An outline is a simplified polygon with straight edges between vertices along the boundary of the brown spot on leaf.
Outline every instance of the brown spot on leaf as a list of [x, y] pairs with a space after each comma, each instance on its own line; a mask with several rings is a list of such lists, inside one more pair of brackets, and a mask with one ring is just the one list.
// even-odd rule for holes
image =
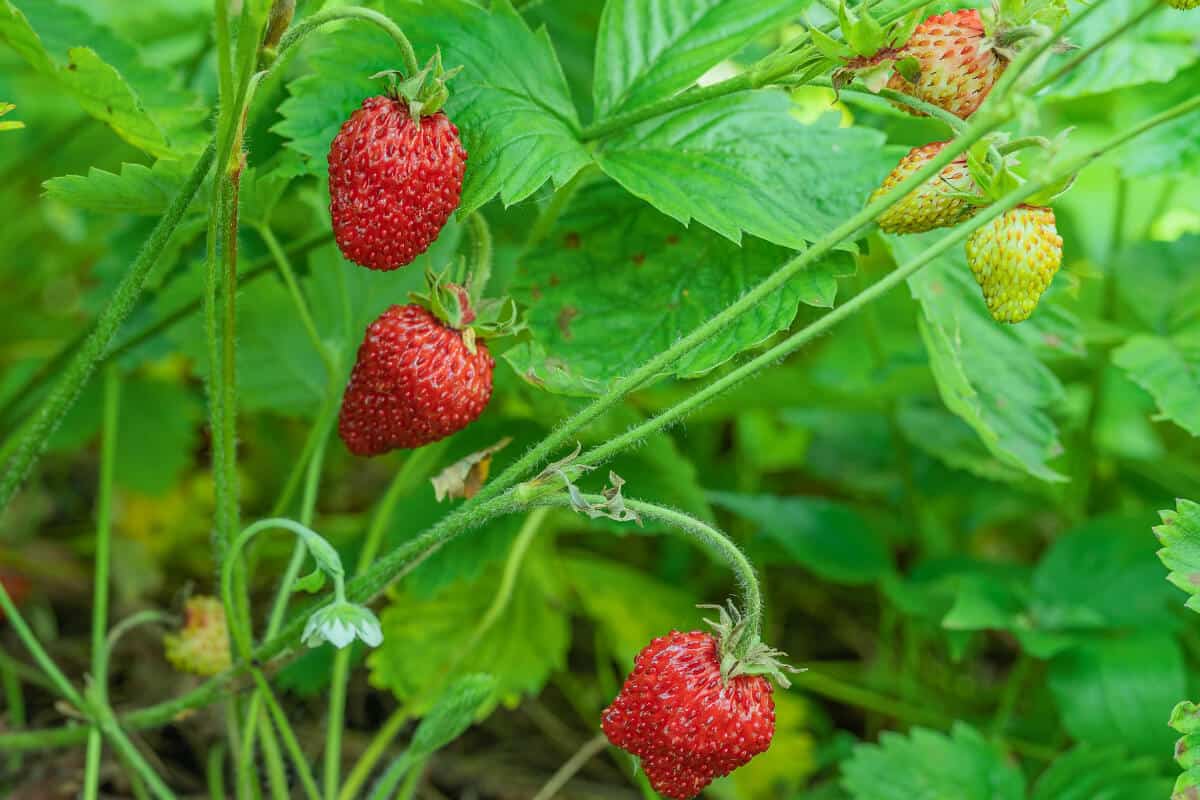
[[679, 238], [676, 234], [671, 234], [666, 237], [666, 244], [672, 246], [679, 244]]
[[1061, 347], [1063, 343], [1061, 338], [1059, 336], [1052, 334], [1046, 334], [1044, 337], [1044, 343], [1049, 347], [1053, 349], [1057, 349]]
[[551, 274], [549, 281], [550, 287], [557, 287], [560, 283], [560, 278], [555, 274]]
[[579, 312], [576, 307], [568, 305], [563, 307], [557, 318], [557, 325], [563, 338], [569, 340], [574, 337], [570, 327], [572, 322]]
[[568, 249], [578, 249], [581, 245], [581, 238], [579, 233], [573, 231], [567, 233], [564, 238], [564, 247]]
[[635, 266], [640, 267], [644, 264], [646, 257], [645, 253], [639, 252], [633, 255], [631, 259]]
[[77, 64], [73, 63], [69, 63], [67, 67], [68, 71], [77, 71], [78, 67]]
[[536, 284], [531, 286], [530, 292], [532, 299], [536, 301], [541, 299], [543, 295], [541, 288]]

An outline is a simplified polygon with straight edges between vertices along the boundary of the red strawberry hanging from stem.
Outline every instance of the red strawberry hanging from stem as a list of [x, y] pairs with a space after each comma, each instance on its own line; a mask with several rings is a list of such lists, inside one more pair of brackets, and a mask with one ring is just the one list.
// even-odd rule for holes
[[459, 204], [467, 155], [460, 142], [458, 129], [441, 110], [449, 94], [444, 83], [457, 71], [443, 72], [439, 53], [422, 72], [394, 85], [386, 95], [368, 97], [346, 122], [332, 142], [328, 159], [331, 220], [338, 247], [347, 259], [368, 268], [387, 271], [408, 265], [428, 248]]
[[602, 728], [610, 742], [637, 756], [654, 790], [673, 800], [691, 800], [715, 778], [728, 774], [770, 747], [775, 723], [771, 678], [785, 687], [789, 684], [782, 670], [792, 669], [777, 660], [783, 655], [762, 644], [734, 607], [728, 611], [719, 607], [720, 620], [712, 623], [716, 633], [674, 631], [653, 641], [637, 655], [634, 669], [610, 706], [602, 714]]
[[[413, 304], [391, 306], [368, 327], [349, 380], [339, 416], [339, 435], [352, 453], [368, 457], [403, 448], [418, 448], [460, 431], [480, 416], [491, 398], [494, 361], [485, 340], [519, 331], [516, 306], [510, 299], [474, 301], [464, 285], [445, 283], [430, 271], [428, 294], [413, 296]], [[487, 280], [463, 281], [481, 287]]]

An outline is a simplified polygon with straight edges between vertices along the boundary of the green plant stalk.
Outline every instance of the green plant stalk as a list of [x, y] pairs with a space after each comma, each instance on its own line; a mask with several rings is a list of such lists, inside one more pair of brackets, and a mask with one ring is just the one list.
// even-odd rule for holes
[[[956, 134], [960, 133], [967, 123], [962, 119], [940, 107], [917, 98], [905, 93], [886, 88], [873, 92], [865, 87], [852, 84], [836, 90], [842, 93], [858, 94], [885, 99], [908, 107], [944, 123], [948, 127]], [[820, 78], [806, 81], [804, 85], [833, 89], [832, 79]]]
[[608, 745], [607, 737], [602, 733], [595, 736], [587, 742], [553, 774], [533, 798], [533, 800], [553, 800], [566, 785], [588, 762]]
[[371, 22], [387, 32], [400, 49], [406, 75], [411, 77], [421, 70], [413, 46], [401, 28], [387, 16], [371, 9], [351, 6], [319, 11], [308, 16], [294, 24], [280, 40], [279, 49], [280, 54], [321, 26], [334, 22], [355, 19]]
[[210, 800], [226, 800], [223, 764], [225, 751], [223, 743], [218, 742], [209, 750], [206, 760], [206, 781]]
[[424, 759], [411, 759], [406, 751], [394, 760], [376, 782], [369, 796], [369, 800], [388, 800], [393, 797], [397, 800], [404, 796], [408, 783], [401, 787], [401, 781], [408, 777], [409, 781], [420, 779], [420, 774], [424, 764]]
[[361, 796], [362, 788], [391, 743], [400, 733], [411, 716], [401, 707], [396, 709], [372, 739], [363, 753], [348, 775], [338, 796], [338, 800], [353, 800]]
[[301, 290], [291, 263], [284, 250], [268, 224], [263, 223], [256, 228], [274, 260], [285, 283], [302, 324], [313, 347], [319, 355], [331, 380], [335, 376], [336, 372], [329, 349], [321, 338], [310, 309]]
[[83, 387], [137, 301], [149, 272], [155, 264], [211, 167], [216, 152], [211, 145], [200, 156], [184, 184], [169, 205], [129, 270], [122, 279], [89, 335], [65, 368], [29, 426], [20, 435], [20, 440], [0, 482], [0, 512], [6, 507], [45, 449], [48, 440], [79, 395]]
[[105, 736], [124, 759], [133, 772], [133, 776], [145, 782], [151, 793], [160, 800], [175, 800], [175, 795], [161, 778], [147, 762], [119, 725], [110, 707], [105, 703], [98, 703], [94, 709], [95, 719]]
[[[97, 506], [97, 526], [93, 584], [93, 612], [91, 636], [91, 662], [93, 687], [99, 701], [107, 703], [107, 695], [109, 576], [110, 570], [113, 484], [120, 397], [120, 379], [117, 366], [111, 365], [105, 369], [101, 454]], [[84, 797], [93, 800], [98, 796], [100, 759], [102, 754], [102, 739], [99, 729], [94, 726], [88, 737], [84, 782]]]
[[[26, 726], [26, 718], [24, 696], [21, 683], [21, 678], [11, 661], [6, 657], [0, 661], [0, 681], [3, 685], [9, 727], [18, 729]], [[7, 765], [10, 771], [15, 773], [21, 768], [22, 757], [20, 753], [15, 753], [7, 760]]]
[[[263, 715], [258, 715], [255, 728], [260, 735], [256, 741], [260, 741], [267, 774], [267, 784], [271, 794], [272, 800], [289, 800], [289, 795], [286, 772], [276, 735], [268, 717]], [[256, 790], [261, 791], [261, 787], [252, 787]], [[246, 787], [246, 791], [250, 791], [251, 787]], [[247, 714], [248, 720], [253, 718]], [[255, 670], [255, 675], [260, 671]], [[246, 727], [250, 728], [249, 722]]]
[[255, 669], [253, 675], [260, 694], [265, 700], [272, 719], [283, 740], [305, 793], [310, 800], [320, 800], [320, 793], [306, 757], [293, 730], [272, 691], [261, 670]]
[[[492, 517], [517, 510], [519, 506], [503, 497], [468, 504], [424, 533], [387, 554], [366, 573], [347, 584], [347, 596], [355, 602], [362, 602], [372, 597], [413, 559], [462, 531], [480, 525]], [[172, 700], [129, 713], [123, 718], [131, 727], [144, 728], [164, 724], [186, 710], [202, 706], [220, 697], [226, 683], [247, 671], [246, 663], [239, 663], [229, 670], [191, 691]], [[1117, 148], [1147, 131], [1200, 108], [1200, 95], [1183, 102], [1117, 135], [1038, 180], [1037, 184], [1047, 185], [1075, 172], [1101, 155]], [[0, 734], [0, 747], [11, 750], [62, 746], [77, 743], [86, 737], [86, 730], [75, 728], [52, 729]], [[274, 639], [263, 643], [254, 654], [257, 658], [266, 659], [278, 654], [298, 639], [307, 615], [316, 604], [311, 604], [292, 619]], [[0, 602], [14, 622], [20, 619], [7, 594], [0, 585]], [[1026, 195], [1029, 184], [1005, 198], [1005, 205], [1017, 205]], [[814, 325], [839, 312], [835, 310], [819, 320]], [[945, 249], [940, 241], [934, 248]], [[1099, 3], [1082, 12], [1098, 8]], [[807, 328], [795, 335], [803, 335]]]
[[[642, 516], [662, 522], [700, 544], [718, 559], [726, 564], [734, 575], [742, 595], [741, 611], [747, 628], [751, 635], [742, 639], [743, 649], [738, 655], [743, 655], [746, 648], [760, 639], [763, 605], [758, 579], [753, 566], [745, 555], [723, 532], [687, 514], [649, 502], [625, 498], [625, 506]], [[571, 498], [565, 494], [559, 493], [538, 499], [532, 502], [542, 506], [571, 508]], [[589, 503], [602, 503], [606, 500], [599, 495], [583, 495]]]
[[[304, 461], [306, 478], [299, 517], [302, 525], [311, 526], [315, 512], [316, 500], [328, 439], [336, 418], [337, 404], [337, 394], [331, 377], [329, 393], [311, 433], [311, 456]], [[298, 540], [295, 544], [288, 564], [280, 581], [269, 617], [266, 638], [275, 635], [282, 621], [295, 582], [299, 575], [307, 554], [307, 548], [302, 540]], [[241, 763], [248, 763], [253, 757], [256, 727], [248, 730], [240, 751]], [[256, 690], [249, 700], [246, 713], [247, 719], [257, 719], [260, 715], [261, 692]]]
[[[414, 490], [419, 482], [424, 479], [447, 445], [445, 440], [411, 452], [386, 491], [367, 531], [354, 574], [360, 574], [373, 562], [393, 517], [395, 508], [401, 497]], [[341, 764], [341, 736], [344, 725], [345, 704], [352, 651], [349, 647], [336, 652], [331, 675], [330, 696], [328, 708], [327, 738], [324, 755], [324, 770], [323, 774], [325, 797], [331, 800], [337, 796]]]

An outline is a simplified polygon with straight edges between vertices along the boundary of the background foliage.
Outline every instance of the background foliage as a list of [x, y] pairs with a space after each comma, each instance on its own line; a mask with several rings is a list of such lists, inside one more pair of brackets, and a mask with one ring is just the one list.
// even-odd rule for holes
[[[809, 670], [778, 698], [779, 730], [773, 749], [710, 791], [723, 798], [1136, 800], [1169, 796], [1175, 776], [1170, 709], [1196, 691], [1200, 625], [1181, 609], [1200, 572], [1200, 513], [1184, 499], [1200, 492], [1200, 115], [1191, 114], [1096, 162], [1055, 207], [1066, 255], [1062, 272], [1031, 322], [1002, 328], [991, 320], [957, 248], [833, 333], [612, 462], [630, 495], [666, 503], [728, 529], [761, 570], [768, 598], [767, 639]], [[418, 480], [387, 514], [386, 548], [414, 536], [447, 513], [425, 478], [508, 435], [500, 469], [586, 400], [691, 330], [853, 213], [907, 148], [947, 136], [938, 122], [908, 116], [875, 99], [812, 88], [742, 90], [598, 136], [605, 121], [691, 85], [734, 74], [828, 11], [800, 0], [541, 0], [387, 0], [372, 4], [403, 25], [424, 60], [439, 46], [447, 66], [463, 65], [448, 107], [470, 155], [461, 213], [481, 210], [498, 240], [494, 284], [527, 307], [530, 333], [503, 353], [488, 413], [416, 467]], [[528, 797], [591, 736], [638, 649], [656, 635], [701, 624], [695, 603], [720, 601], [735, 589], [724, 569], [654, 524], [640, 529], [561, 513], [496, 521], [443, 548], [390, 590], [381, 611], [385, 642], [354, 672], [345, 739], [349, 759], [389, 717], [415, 728], [410, 759], [428, 759], [425, 796]], [[0, 134], [0, 454], [40, 396], [28, 383], [95, 317], [205, 144], [216, 90], [210, 3], [199, 0], [0, 0], [0, 95], [26, 127]], [[328, 144], [339, 124], [378, 84], [367, 76], [397, 65], [394, 43], [373, 27], [345, 25], [309, 41], [255, 101], [271, 111], [246, 133], [251, 168], [242, 179], [238, 359], [243, 507], [247, 519], [270, 514], [332, 390], [265, 243], [266, 228], [289, 250], [320, 338], [337, 356], [339, 390], [366, 324], [456, 254], [463, 231], [453, 222], [426, 257], [404, 270], [380, 275], [345, 264], [330, 239], [324, 182]], [[114, 619], [144, 608], [180, 609], [189, 592], [213, 592], [208, 431], [203, 427], [205, 347], [197, 306], [203, 280], [206, 187], [181, 224], [114, 352], [122, 386], [115, 469]], [[54, 436], [50, 453], [0, 525], [0, 572], [29, 578], [28, 615], [70, 675], [84, 673], [102, 391], [96, 379]], [[1073, 131], [1064, 148], [1073, 154], [1193, 93], [1200, 80], [1200, 15], [1161, 10], [1026, 104], [1013, 133]], [[693, 392], [697, 376], [715, 374], [852, 296], [938, 238], [873, 234], [811, 267], [586, 431], [583, 445], [599, 444]], [[390, 482], [410, 455], [359, 461], [331, 442], [314, 525], [353, 563]], [[110, 688], [119, 711], [176, 694], [191, 684], [165, 664], [157, 634], [142, 629], [120, 646]], [[319, 753], [332, 656], [327, 647], [293, 660], [277, 675], [282, 697], [310, 752]], [[147, 736], [173, 782], [200, 790], [219, 717], [208, 711]], [[8, 763], [2, 783], [21, 797], [74, 796], [81, 754], [66, 750]], [[563, 797], [639, 797], [645, 783], [615, 749], [589, 763]], [[1112, 0], [1074, 34], [1086, 46], [1145, 5]], [[464, 735], [436, 711], [452, 685], [467, 693], [479, 724]], [[257, 587], [265, 599], [287, 553], [270, 541], [255, 551]], [[50, 692], [26, 680], [26, 721], [60, 724]], [[24, 656], [5, 630], [3, 666], [20, 674]], [[113, 794], [129, 790], [114, 768]]]

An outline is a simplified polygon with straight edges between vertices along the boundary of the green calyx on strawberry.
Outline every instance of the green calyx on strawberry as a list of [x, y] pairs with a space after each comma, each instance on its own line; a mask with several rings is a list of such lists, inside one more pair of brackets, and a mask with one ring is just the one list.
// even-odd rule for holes
[[810, 26], [813, 43], [823, 55], [841, 65], [833, 74], [834, 89], [847, 85], [857, 77], [873, 92], [879, 91], [887, 82], [892, 72], [896, 71], [914, 78], [919, 68], [916, 60], [902, 53], [903, 47], [921, 20], [923, 11], [918, 9], [885, 26], [873, 17], [868, 8], [860, 7], [852, 9], [842, 0], [838, 11], [839, 25], [844, 41], [835, 39], [814, 26]]
[[738, 676], [753, 675], [768, 677], [785, 690], [791, 685], [784, 672], [798, 673], [805, 670], [789, 665], [781, 660], [786, 654], [764, 644], [732, 601], [725, 606], [713, 605], [702, 605], [698, 608], [715, 609], [719, 615], [716, 621], [704, 619], [713, 629], [718, 643], [721, 677], [727, 683]]
[[[1059, 150], [1069, 130], [1052, 140], [1039, 137], [1012, 139], [1005, 133], [994, 134], [979, 141], [966, 152], [966, 160], [971, 177], [979, 191], [975, 194], [958, 194], [958, 198], [978, 206], [986, 206], [1024, 185], [1026, 180], [1017, 169], [1021, 164], [1014, 154], [1021, 150], [1035, 147], [1051, 159]], [[1027, 205], [1047, 206], [1069, 189], [1074, 182], [1076, 176], [1072, 175], [1062, 179], [1039, 191], [1024, 201]]]
[[446, 83], [462, 70], [461, 66], [448, 70], [443, 69], [441, 53], [439, 48], [424, 68], [414, 75], [406, 77], [401, 72], [393, 70], [385, 70], [370, 76], [374, 78], [387, 77], [391, 83], [388, 94], [395, 99], [406, 102], [413, 119], [435, 114], [443, 108], [450, 96]]
[[444, 281], [445, 275], [428, 270], [426, 274], [427, 288], [426, 292], [411, 292], [410, 299], [415, 303], [427, 309], [448, 328], [461, 332], [463, 341], [469, 352], [474, 353], [477, 341], [494, 339], [518, 334], [525, 326], [515, 302], [510, 297], [473, 299], [467, 285], [477, 289], [486, 283], [486, 275], [481, 282], [478, 276], [469, 277], [463, 285]]

